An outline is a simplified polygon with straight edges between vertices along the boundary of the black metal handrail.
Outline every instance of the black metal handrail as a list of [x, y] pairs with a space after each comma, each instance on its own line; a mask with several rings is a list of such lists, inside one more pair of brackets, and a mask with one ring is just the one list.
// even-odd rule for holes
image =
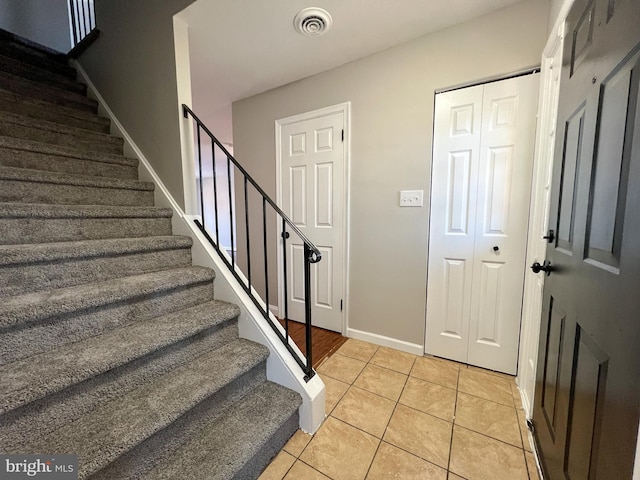
[[72, 49], [88, 36], [96, 27], [95, 8], [93, 0], [68, 0], [69, 5], [71, 29], [72, 29], [73, 41]]
[[[198, 171], [200, 180], [199, 197], [199, 205], [202, 221], [195, 220], [196, 224], [217, 252], [282, 342], [305, 373], [305, 380], [309, 381], [315, 374], [312, 364], [311, 291], [311, 264], [321, 261], [321, 254], [317, 247], [312, 243], [227, 150], [189, 107], [183, 104], [183, 112], [184, 118], [192, 117], [196, 125], [195, 139], [197, 150]], [[216, 163], [215, 146], [219, 149], [226, 159], [226, 165], [228, 197], [228, 222], [232, 225], [234, 214], [234, 200], [232, 190], [232, 166], [240, 173], [244, 205], [244, 224], [246, 239], [246, 276], [239, 274], [234, 246], [238, 243], [231, 226], [230, 230], [231, 252], [228, 259], [223, 253], [220, 244], [219, 217], [218, 200], [218, 187], [216, 177]], [[290, 342], [289, 333], [289, 322], [287, 264], [287, 241], [292, 233], [297, 235], [303, 244], [304, 267], [304, 307], [305, 359], [302, 360]], [[267, 206], [279, 219], [280, 237], [282, 241], [283, 262], [284, 322], [284, 335], [270, 317], [269, 302], [268, 244], [267, 227]], [[262, 207], [262, 249], [264, 264], [265, 298], [262, 302], [258, 296], [252, 283], [251, 244], [249, 209], [249, 185], [260, 196]], [[211, 142], [211, 149], [213, 177], [213, 197], [215, 240], [208, 231], [205, 222], [205, 196], [203, 190], [203, 151], [202, 132], [208, 136]]]

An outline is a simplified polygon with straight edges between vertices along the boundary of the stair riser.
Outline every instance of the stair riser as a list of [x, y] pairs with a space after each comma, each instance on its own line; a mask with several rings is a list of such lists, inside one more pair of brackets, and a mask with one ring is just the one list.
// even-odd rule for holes
[[35, 104], [6, 101], [0, 97], [0, 111], [4, 111], [16, 114], [28, 116], [34, 118], [58, 123], [65, 126], [81, 128], [101, 133], [109, 133], [110, 129], [109, 125], [104, 123], [81, 118], [76, 118], [72, 116], [66, 115], [64, 111], [58, 111], [54, 108], [48, 108]]
[[145, 357], [134, 361], [57, 393], [14, 410], [2, 416], [3, 422], [0, 422], [0, 451], [22, 451], [21, 446], [30, 438], [43, 436], [71, 422], [92, 410], [101, 403], [125, 394], [133, 389], [191, 361], [203, 354], [214, 350], [238, 337], [237, 320], [233, 320], [216, 329], [202, 333]]
[[102, 188], [61, 184], [53, 184], [33, 182], [25, 182], [0, 179], [0, 202], [13, 202], [71, 205], [102, 205], [125, 206], [152, 206], [154, 201], [153, 191], [112, 188]]
[[[199, 404], [163, 430], [150, 437], [142, 443], [122, 456], [105, 468], [86, 478], [93, 480], [132, 480], [141, 478], [164, 458], [168, 457], [185, 441], [196, 435], [201, 425], [214, 421], [218, 418], [229, 408], [233, 408], [233, 403], [239, 400], [258, 385], [266, 381], [266, 361], [258, 365]], [[258, 478], [255, 476], [242, 478]]]
[[115, 238], [126, 238], [152, 236], [171, 235], [171, 218], [160, 218], [22, 218], [0, 218], [0, 243], [5, 244], [23, 244]]
[[201, 303], [213, 300], [213, 283], [205, 282], [160, 292], [140, 298], [128, 300], [83, 311], [77, 311], [55, 317], [51, 317], [26, 324], [27, 328], [14, 327], [0, 330], [3, 338], [3, 350], [0, 354], [0, 365], [4, 364], [93, 336], [130, 323], [169, 313]]
[[28, 264], [20, 264], [0, 267], [0, 297], [6, 295], [18, 295], [40, 290], [68, 287], [88, 283], [181, 267], [191, 265], [191, 254], [189, 248], [178, 248], [170, 250], [150, 251], [133, 253], [124, 255], [66, 259], [62, 258], [52, 262]]
[[76, 78], [76, 71], [71, 67], [63, 63], [51, 60], [40, 54], [20, 45], [2, 43], [0, 46], [0, 52], [6, 56], [18, 60], [27, 64], [65, 76], [69, 78]]
[[122, 155], [123, 149], [123, 139], [115, 137], [92, 138], [88, 135], [83, 138], [82, 133], [72, 134], [41, 129], [18, 124], [0, 121], [0, 135], [51, 144], [91, 151], [106, 153], [111, 154]]
[[138, 179], [138, 171], [137, 167], [103, 162], [92, 161], [75, 158], [16, 149], [0, 147], [0, 166], [13, 167], [65, 173], [132, 180]]
[[67, 107], [73, 108], [92, 113], [97, 113], [97, 102], [86, 97], [62, 90], [43, 86], [39, 86], [33, 82], [23, 81], [16, 81], [16, 77], [8, 78], [0, 72], [0, 88], [7, 91]]
[[94, 113], [87, 111], [70, 108], [43, 100], [39, 100], [17, 94], [4, 90], [0, 90], [0, 111], [5, 111], [13, 113], [20, 114], [55, 122], [70, 126], [73, 126], [105, 133], [109, 133], [109, 122], [106, 118], [99, 117]]
[[16, 76], [51, 87], [67, 90], [82, 95], [86, 95], [87, 89], [86, 85], [80, 83], [66, 76], [55, 74], [32, 65], [26, 64], [10, 57], [0, 55], [0, 70], [4, 71]]
[[283, 424], [269, 440], [240, 471], [232, 479], [239, 480], [254, 478], [258, 478], [262, 472], [274, 457], [281, 451], [284, 446], [299, 428], [299, 410], [296, 410], [292, 416]]

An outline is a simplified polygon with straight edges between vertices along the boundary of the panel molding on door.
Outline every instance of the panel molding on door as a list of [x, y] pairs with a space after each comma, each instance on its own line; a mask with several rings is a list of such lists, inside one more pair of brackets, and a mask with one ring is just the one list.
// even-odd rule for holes
[[[348, 158], [346, 144], [343, 140], [343, 132], [348, 124], [349, 103], [345, 103], [276, 121], [277, 179], [277, 199], [286, 214], [291, 216], [295, 224], [318, 248], [323, 260], [311, 266], [312, 286], [312, 325], [339, 332], [344, 330], [343, 300], [345, 296], [347, 255], [346, 246], [346, 177]], [[284, 299], [284, 282], [281, 274], [284, 263], [282, 248], [278, 248], [279, 280], [279, 311], [284, 313], [284, 303], [287, 302], [289, 320], [304, 321], [304, 290], [302, 245], [297, 235], [291, 233], [287, 241], [288, 248], [287, 267], [288, 299]]]
[[516, 370], [530, 187], [532, 168], [538, 76], [529, 75], [438, 94], [436, 98], [432, 178], [425, 351], [430, 354], [513, 374]]
[[[516, 375], [524, 283], [527, 235], [529, 219], [531, 183], [532, 178], [539, 79], [537, 74], [518, 77], [484, 85], [480, 165], [480, 181], [478, 189], [477, 206], [482, 215], [477, 215], [470, 318], [468, 363], [514, 375]], [[485, 338], [487, 330], [493, 332], [490, 339]], [[494, 276], [487, 276], [489, 265]]]
[[427, 309], [425, 352], [466, 363], [468, 338], [473, 255], [475, 238], [475, 202], [477, 195], [483, 87], [476, 86], [452, 92], [443, 93], [436, 96], [434, 134], [434, 152], [432, 172], [429, 255], [428, 264]]

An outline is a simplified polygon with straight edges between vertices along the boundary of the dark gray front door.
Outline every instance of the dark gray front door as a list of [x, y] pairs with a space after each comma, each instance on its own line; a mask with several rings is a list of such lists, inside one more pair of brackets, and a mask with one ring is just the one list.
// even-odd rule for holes
[[547, 260], [551, 262], [552, 273], [545, 281], [533, 421], [542, 464], [548, 479], [631, 479], [640, 411], [640, 105], [638, 98], [640, 75], [640, 2], [636, 0], [576, 0], [567, 19], [556, 143], [550, 222], [556, 238], [547, 247]]

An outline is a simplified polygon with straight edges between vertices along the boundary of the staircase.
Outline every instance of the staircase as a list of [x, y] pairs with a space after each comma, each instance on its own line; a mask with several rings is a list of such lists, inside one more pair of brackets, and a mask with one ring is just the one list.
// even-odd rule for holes
[[86, 96], [86, 85], [80, 84], [64, 56], [15, 38], [0, 37], [0, 448], [2, 454], [78, 454], [80, 479], [255, 479], [298, 427], [299, 394], [266, 380], [267, 348], [238, 337], [239, 307], [214, 299], [214, 271], [191, 265], [191, 238], [171, 235], [171, 211], [153, 206], [154, 184], [137, 181], [137, 160], [123, 157], [123, 140], [109, 135], [109, 120], [97, 116], [97, 103]]

